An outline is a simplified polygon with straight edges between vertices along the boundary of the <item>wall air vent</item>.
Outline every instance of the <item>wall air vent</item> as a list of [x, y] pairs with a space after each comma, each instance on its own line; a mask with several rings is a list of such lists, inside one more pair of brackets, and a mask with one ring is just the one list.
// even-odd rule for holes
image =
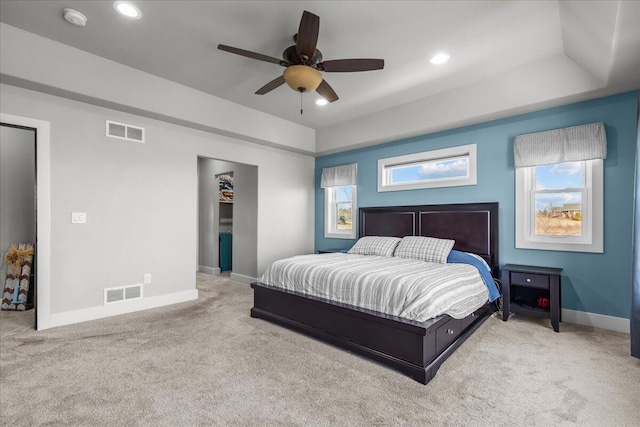
[[138, 284], [134, 285], [122, 287], [108, 288], [104, 288], [104, 303], [105, 305], [113, 303], [120, 302], [137, 299], [141, 299], [143, 296], [143, 288], [142, 284]]
[[145, 142], [145, 132], [144, 128], [134, 126], [107, 120], [106, 123], [106, 136], [114, 138], [121, 139], [143, 143]]

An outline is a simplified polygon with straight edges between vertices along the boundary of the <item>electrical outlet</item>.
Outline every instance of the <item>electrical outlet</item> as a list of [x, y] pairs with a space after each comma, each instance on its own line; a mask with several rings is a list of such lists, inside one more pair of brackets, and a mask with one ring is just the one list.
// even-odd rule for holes
[[144, 275], [144, 284], [150, 284], [151, 282], [151, 274], [149, 273], [145, 274]]
[[86, 222], [87, 217], [86, 213], [82, 212], [72, 212], [71, 218], [71, 222], [74, 224], [85, 224]]

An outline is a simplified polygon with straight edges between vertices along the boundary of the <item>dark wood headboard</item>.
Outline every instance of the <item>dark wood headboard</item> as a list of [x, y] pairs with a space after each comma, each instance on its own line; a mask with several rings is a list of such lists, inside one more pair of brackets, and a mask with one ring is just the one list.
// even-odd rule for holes
[[359, 236], [394, 236], [398, 237], [411, 236], [424, 236], [451, 239], [455, 240], [454, 249], [477, 254], [483, 257], [493, 269], [494, 276], [498, 271], [498, 203], [472, 203], [462, 204], [378, 207], [365, 207], [359, 209]]

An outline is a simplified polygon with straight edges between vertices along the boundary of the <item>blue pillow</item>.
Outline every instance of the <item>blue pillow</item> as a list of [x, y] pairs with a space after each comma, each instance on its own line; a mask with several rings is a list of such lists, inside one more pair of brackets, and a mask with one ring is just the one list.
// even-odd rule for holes
[[477, 268], [489, 292], [489, 301], [493, 302], [495, 300], [500, 297], [500, 292], [499, 292], [491, 274], [490, 269], [487, 268], [488, 266], [484, 260], [468, 253], [455, 250], [451, 250], [447, 259], [447, 263], [460, 263], [472, 265]]

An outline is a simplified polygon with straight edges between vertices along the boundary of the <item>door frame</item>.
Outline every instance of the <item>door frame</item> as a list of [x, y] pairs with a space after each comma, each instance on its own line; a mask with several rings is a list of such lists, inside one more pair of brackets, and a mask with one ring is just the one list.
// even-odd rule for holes
[[51, 275], [51, 221], [50, 166], [50, 122], [36, 119], [0, 113], [0, 122], [18, 127], [35, 129], [36, 163], [36, 208], [37, 212], [36, 221], [36, 256], [37, 260], [36, 279], [37, 285], [34, 297], [36, 314], [36, 330], [46, 329], [50, 327]]

